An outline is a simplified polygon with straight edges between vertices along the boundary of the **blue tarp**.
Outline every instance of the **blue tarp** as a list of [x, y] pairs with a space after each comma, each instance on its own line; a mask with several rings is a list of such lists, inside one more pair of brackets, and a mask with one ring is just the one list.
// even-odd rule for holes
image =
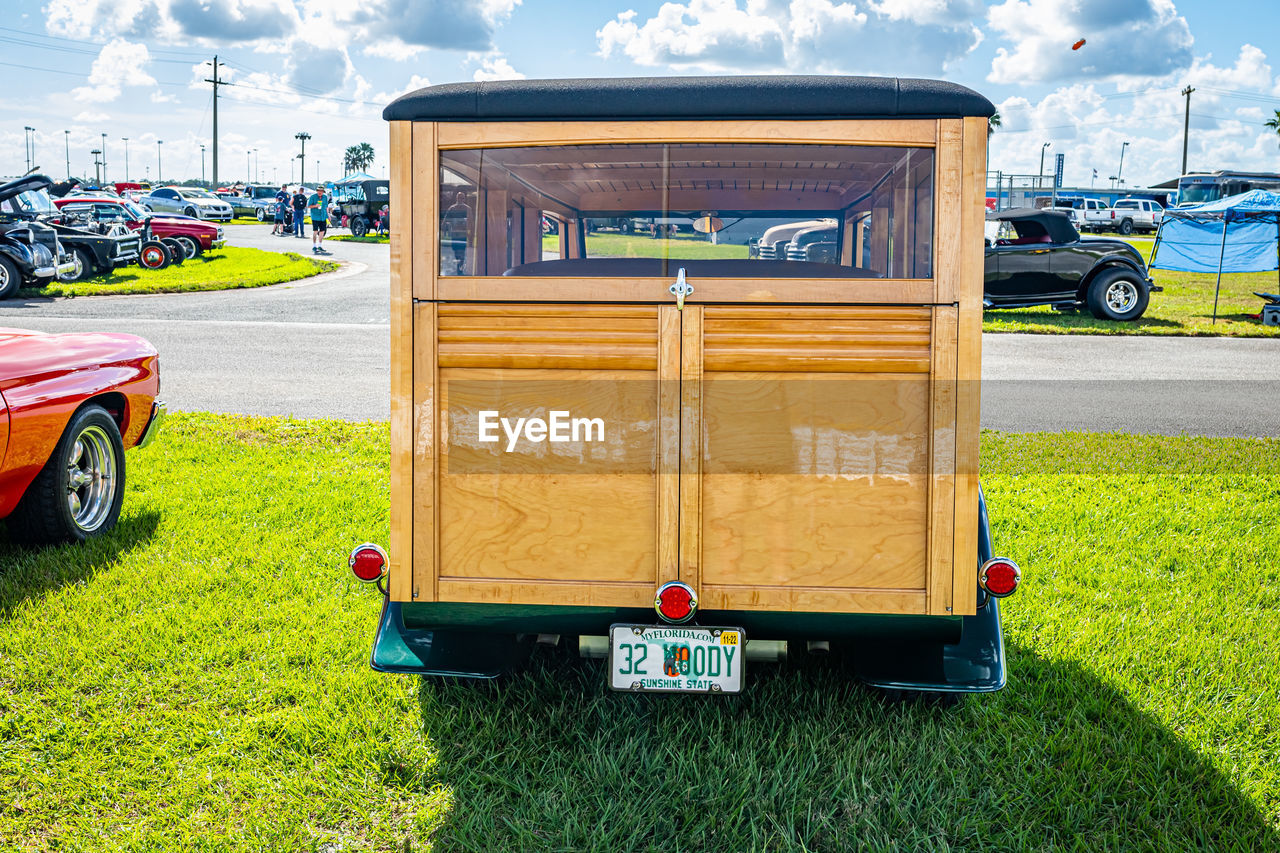
[[1191, 272], [1224, 273], [1276, 271], [1280, 265], [1280, 193], [1253, 189], [1246, 193], [1195, 206], [1166, 210], [1164, 221], [1157, 236], [1156, 251], [1149, 267]]

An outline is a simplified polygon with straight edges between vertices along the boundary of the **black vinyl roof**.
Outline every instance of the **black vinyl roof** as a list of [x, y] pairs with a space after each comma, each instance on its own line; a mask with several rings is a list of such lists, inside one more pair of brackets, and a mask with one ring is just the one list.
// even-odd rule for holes
[[958, 84], [927, 79], [839, 76], [719, 76], [689, 77], [519, 80], [436, 85], [403, 95], [383, 109], [384, 120], [461, 121], [538, 120], [817, 118], [923, 118], [990, 117], [996, 109], [986, 97]]
[[1067, 213], [1059, 210], [1021, 207], [988, 212], [985, 218], [990, 221], [1032, 221], [1038, 223], [1048, 234], [1055, 243], [1073, 242], [1079, 239], [1079, 234]]

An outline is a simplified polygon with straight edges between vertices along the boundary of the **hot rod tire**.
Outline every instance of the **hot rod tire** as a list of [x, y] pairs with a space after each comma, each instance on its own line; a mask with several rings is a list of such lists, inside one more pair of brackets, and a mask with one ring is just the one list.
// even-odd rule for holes
[[1114, 269], [1102, 272], [1092, 281], [1088, 289], [1086, 300], [1090, 311], [1096, 319], [1118, 321], [1134, 321], [1141, 317], [1149, 303], [1149, 294], [1134, 272], [1122, 269]]
[[154, 270], [164, 269], [173, 261], [169, 247], [160, 241], [151, 240], [143, 243], [140, 250], [138, 264], [144, 268]]
[[92, 277], [97, 271], [95, 261], [86, 250], [75, 246], [70, 252], [77, 267], [72, 272], [58, 277], [61, 282], [77, 282]]
[[203, 250], [198, 241], [191, 237], [185, 236], [179, 236], [172, 239], [182, 248], [186, 260], [194, 259], [201, 254]]
[[17, 540], [34, 544], [82, 541], [109, 532], [118, 521], [125, 484], [125, 458], [123, 444], [116, 423], [104, 409], [96, 405], [87, 405], [74, 414], [45, 465], [6, 522], [11, 536]]
[[187, 257], [185, 249], [175, 238], [164, 238], [160, 241], [169, 249], [171, 257], [171, 263], [177, 265], [184, 263]]
[[368, 232], [368, 222], [361, 216], [353, 216], [350, 222], [350, 231], [353, 236], [358, 237], [364, 237]]
[[22, 283], [22, 277], [16, 266], [6, 258], [0, 255], [0, 299], [7, 298], [17, 293]]

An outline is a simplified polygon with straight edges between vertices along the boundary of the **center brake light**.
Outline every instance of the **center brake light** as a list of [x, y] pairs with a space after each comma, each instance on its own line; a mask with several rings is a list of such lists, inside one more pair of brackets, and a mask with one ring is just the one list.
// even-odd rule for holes
[[691, 587], [679, 581], [672, 581], [659, 588], [655, 597], [655, 609], [659, 615], [668, 622], [677, 624], [685, 622], [692, 618], [697, 612], [697, 600], [696, 595]]

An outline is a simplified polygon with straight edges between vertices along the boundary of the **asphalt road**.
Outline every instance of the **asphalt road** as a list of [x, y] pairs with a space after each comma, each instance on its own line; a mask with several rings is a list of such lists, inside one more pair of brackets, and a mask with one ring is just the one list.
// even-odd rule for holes
[[[341, 271], [300, 282], [260, 289], [186, 294], [68, 299], [8, 300], [0, 304], [0, 324], [52, 332], [94, 329], [129, 332], [149, 338], [161, 352], [163, 396], [173, 409], [356, 419], [388, 419], [389, 358], [388, 253], [386, 245], [329, 243], [336, 259], [347, 262]], [[1259, 339], [1056, 336], [999, 334], [984, 336], [982, 426], [1009, 431], [1077, 430], [1224, 436], [1280, 436], [1280, 341]], [[228, 236], [235, 245], [310, 251], [310, 240], [271, 237], [264, 226], [228, 226]]]

